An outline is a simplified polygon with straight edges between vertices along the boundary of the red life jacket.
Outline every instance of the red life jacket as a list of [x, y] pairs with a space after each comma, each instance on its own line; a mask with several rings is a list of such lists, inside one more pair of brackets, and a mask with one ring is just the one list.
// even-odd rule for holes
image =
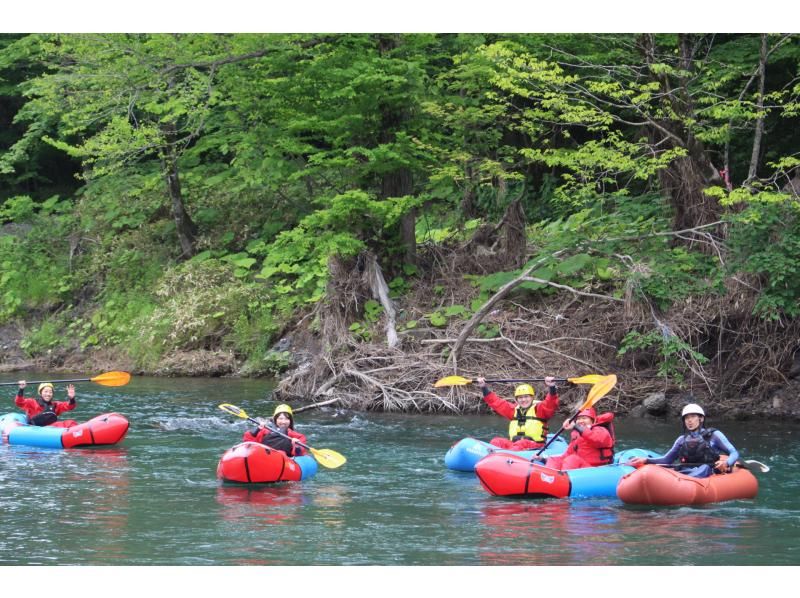
[[609, 464], [613, 462], [615, 438], [615, 434], [612, 422], [614, 415], [613, 413], [604, 413], [597, 417], [594, 424], [584, 431], [584, 434], [589, 434], [594, 429], [599, 427], [606, 428], [609, 434], [609, 442], [607, 446], [598, 447], [591, 445], [583, 436], [576, 431], [573, 431], [569, 449], [576, 453], [587, 462], [593, 466]]

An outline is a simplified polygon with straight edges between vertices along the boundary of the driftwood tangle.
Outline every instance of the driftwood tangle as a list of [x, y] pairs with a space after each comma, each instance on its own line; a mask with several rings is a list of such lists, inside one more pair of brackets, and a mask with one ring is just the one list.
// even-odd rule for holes
[[[710, 409], [771, 415], [773, 391], [785, 384], [798, 348], [799, 322], [765, 321], [752, 315], [759, 281], [736, 277], [727, 280], [727, 294], [689, 298], [663, 313], [642, 300], [633, 285], [619, 298], [599, 282], [580, 289], [542, 280], [560, 292], [551, 294], [514, 292], [517, 285], [530, 280], [535, 264], [502, 288], [467, 320], [451, 317], [445, 327], [432, 327], [425, 315], [454, 304], [469, 305], [478, 292], [463, 276], [463, 272], [480, 273], [496, 271], [495, 254], [479, 254], [469, 242], [461, 248], [424, 247], [419, 254], [422, 270], [429, 275], [400, 305], [393, 305], [398, 323], [417, 320], [417, 327], [399, 330], [395, 346], [388, 346], [386, 337], [376, 333], [371, 342], [357, 342], [348, 331], [349, 324], [363, 319], [363, 302], [375, 295], [376, 272], [365, 277], [366, 268], [379, 266], [367, 254], [348, 263], [332, 262], [332, 281], [327, 305], [320, 312], [322, 346], [314, 359], [282, 380], [276, 391], [278, 398], [304, 403], [298, 411], [323, 406], [364, 410], [461, 413], [486, 411], [477, 389], [471, 386], [434, 389], [433, 382], [446, 376], [509, 378], [554, 376], [569, 377], [593, 373], [618, 375], [619, 385], [603, 401], [603, 408], [625, 413], [651, 393], [664, 392], [676, 402], [691, 394]], [[703, 365], [689, 354], [678, 356], [688, 376], [681, 388], [657, 373], [662, 356], [644, 350], [618, 355], [621, 341], [629, 330], [653, 331], [680, 339], [710, 359]], [[718, 222], [678, 233], [709, 244], [712, 252], [716, 250], [711, 232]], [[584, 399], [585, 388], [565, 393], [563, 404], [568, 407]], [[622, 264], [634, 271], [643, 267], [629, 256], [618, 256]], [[475, 333], [481, 323], [497, 332], [490, 338]], [[384, 320], [374, 327], [375, 331], [395, 329]], [[495, 388], [503, 396], [511, 396], [513, 386]]]

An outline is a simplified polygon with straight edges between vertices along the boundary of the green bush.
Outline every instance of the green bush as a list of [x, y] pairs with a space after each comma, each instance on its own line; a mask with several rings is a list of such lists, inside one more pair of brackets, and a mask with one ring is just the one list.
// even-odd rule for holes
[[658, 362], [658, 375], [671, 378], [677, 382], [682, 382], [689, 371], [693, 361], [702, 364], [709, 362], [706, 357], [694, 349], [687, 343], [668, 331], [654, 330], [643, 334], [637, 331], [631, 331], [623, 338], [617, 355], [623, 355], [631, 351], [654, 351]]
[[242, 314], [247, 312], [251, 303], [258, 300], [261, 287], [252, 283], [246, 283], [234, 275], [234, 266], [215, 259], [199, 262], [189, 262], [173, 268], [167, 272], [154, 292], [156, 306], [147, 316], [140, 318], [134, 323], [139, 336], [134, 346], [144, 350], [141, 355], [150, 358], [173, 350], [213, 349], [219, 347], [223, 342], [237, 327], [241, 335], [245, 329], [239, 320]]
[[780, 319], [783, 314], [792, 317], [800, 315], [800, 230], [798, 224], [800, 210], [795, 203], [753, 203], [740, 213], [733, 216], [728, 242], [732, 250], [734, 258], [728, 266], [730, 273], [741, 271], [758, 275], [764, 282], [756, 307], [756, 312], [769, 319]]
[[46, 354], [63, 343], [63, 323], [56, 318], [46, 320], [25, 334], [19, 344], [20, 347], [27, 356], [35, 358]]

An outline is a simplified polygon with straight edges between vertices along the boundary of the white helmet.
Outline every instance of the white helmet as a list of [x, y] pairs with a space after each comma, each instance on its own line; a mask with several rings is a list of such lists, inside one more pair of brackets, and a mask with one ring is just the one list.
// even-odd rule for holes
[[692, 403], [685, 406], [682, 411], [681, 417], [685, 417], [687, 415], [692, 414], [696, 414], [705, 417], [704, 410], [697, 404]]

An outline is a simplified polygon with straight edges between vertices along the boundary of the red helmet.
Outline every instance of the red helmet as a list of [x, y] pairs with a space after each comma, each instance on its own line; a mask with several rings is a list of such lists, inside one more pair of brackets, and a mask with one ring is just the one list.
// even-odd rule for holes
[[586, 409], [581, 410], [576, 417], [576, 419], [579, 417], [587, 417], [591, 418], [594, 423], [597, 418], [596, 410], [591, 407]]

